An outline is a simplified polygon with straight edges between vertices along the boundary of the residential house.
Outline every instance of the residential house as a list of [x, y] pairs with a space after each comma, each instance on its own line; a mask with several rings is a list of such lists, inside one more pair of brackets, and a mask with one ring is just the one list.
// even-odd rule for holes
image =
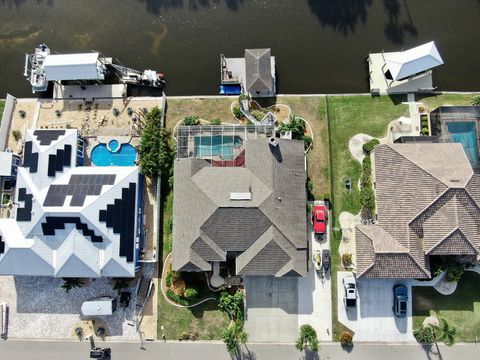
[[461, 144], [451, 143], [411, 143], [409, 144], [386, 144], [376, 146], [373, 152], [372, 161], [376, 202], [377, 222], [373, 225], [358, 225], [355, 230], [357, 275], [358, 279], [381, 278], [404, 278], [427, 279], [431, 278], [430, 261], [433, 256], [455, 255], [468, 256], [474, 261], [480, 250], [480, 175], [474, 172]]

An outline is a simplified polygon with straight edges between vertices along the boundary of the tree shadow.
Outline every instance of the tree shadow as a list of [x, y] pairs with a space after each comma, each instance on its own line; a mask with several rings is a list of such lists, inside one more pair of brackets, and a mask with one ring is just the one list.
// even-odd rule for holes
[[319, 360], [320, 358], [318, 352], [315, 352], [309, 349], [306, 349], [304, 354], [300, 358], [300, 359], [305, 360]]
[[410, 15], [408, 7], [406, 2], [404, 2], [405, 7], [405, 11], [409, 21], [401, 21], [400, 18], [401, 12], [401, 8], [398, 0], [383, 0], [384, 7], [388, 15], [388, 21], [386, 25], [384, 31], [387, 39], [396, 44], [403, 44], [407, 34], [416, 38], [418, 35], [417, 29], [413, 23], [412, 19]]
[[425, 344], [421, 345], [422, 348], [425, 352], [426, 356], [428, 360], [443, 360], [443, 357], [441, 353], [439, 348], [438, 343], [435, 342], [434, 344]]
[[239, 351], [237, 353], [233, 354], [230, 355], [232, 360], [256, 360], [258, 359], [255, 353], [248, 348], [246, 344], [244, 346], [245, 349], [239, 349]]
[[308, 4], [312, 13], [316, 15], [322, 26], [328, 26], [341, 33], [345, 36], [355, 32], [356, 26], [360, 23], [365, 23], [367, 19], [367, 9], [372, 4], [372, 0], [308, 0]]
[[[219, 4], [224, 1], [227, 8], [233, 11], [237, 11], [244, 0], [138, 0], [140, 2], [145, 4], [148, 12], [154, 14], [159, 14], [163, 11], [171, 9], [176, 9], [186, 7], [190, 10], [194, 10], [194, 11], [210, 7], [210, 6]], [[23, 0], [16, 0], [21, 1]]]

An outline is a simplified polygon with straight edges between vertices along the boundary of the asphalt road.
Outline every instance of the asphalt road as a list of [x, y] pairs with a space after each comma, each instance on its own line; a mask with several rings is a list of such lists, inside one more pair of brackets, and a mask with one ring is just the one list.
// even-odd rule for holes
[[[293, 345], [261, 344], [250, 344], [242, 356], [236, 357], [232, 359], [253, 360], [271, 359], [276, 360], [293, 360], [297, 359], [314, 360], [335, 360], [339, 359], [360, 360], [384, 359], [393, 360], [415, 360], [419, 359], [434, 360], [463, 360], [478, 359], [480, 346], [474, 344], [470, 345], [458, 344], [452, 347], [441, 346], [437, 349], [434, 345], [431, 352], [427, 352], [418, 345], [406, 345], [356, 344], [351, 352], [346, 352], [337, 344], [322, 344], [318, 355], [301, 353], [296, 350]], [[145, 349], [141, 349], [139, 343], [104, 343], [96, 345], [109, 347], [113, 350], [111, 360], [131, 360], [166, 359], [170, 360], [191, 359], [200, 360], [225, 359], [229, 360], [233, 358], [226, 351], [223, 343], [206, 343], [148, 342], [144, 344]], [[89, 359], [90, 342], [48, 341], [23, 341], [10, 339], [9, 341], [0, 341], [0, 359], [30, 360], [35, 359], [61, 360], [80, 359]]]

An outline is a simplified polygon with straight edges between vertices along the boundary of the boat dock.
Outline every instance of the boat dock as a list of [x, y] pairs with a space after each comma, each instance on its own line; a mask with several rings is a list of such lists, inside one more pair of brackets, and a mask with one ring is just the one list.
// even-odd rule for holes
[[55, 81], [53, 91], [53, 100], [70, 99], [82, 99], [86, 101], [93, 101], [96, 99], [101, 99], [105, 98], [110, 99], [119, 99], [127, 97], [127, 84], [115, 84], [93, 85], [63, 85]]

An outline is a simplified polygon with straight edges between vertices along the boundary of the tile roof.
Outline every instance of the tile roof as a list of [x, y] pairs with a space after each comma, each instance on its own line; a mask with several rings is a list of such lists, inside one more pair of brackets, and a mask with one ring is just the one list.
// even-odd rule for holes
[[245, 52], [246, 80], [246, 87], [248, 92], [261, 91], [273, 91], [273, 81], [271, 71], [271, 49], [246, 49]]
[[[249, 139], [245, 151], [246, 160], [245, 167], [230, 168], [226, 167], [213, 167], [205, 160], [194, 158], [180, 159], [175, 162], [174, 177], [173, 268], [184, 271], [212, 270], [209, 261], [225, 261], [227, 252], [237, 253], [237, 273], [242, 274], [253, 273], [282, 276], [291, 271], [301, 275], [306, 274], [307, 262], [306, 208], [304, 146], [302, 141], [279, 139], [279, 146], [282, 156], [281, 162], [272, 154], [267, 138]], [[231, 192], [251, 192], [251, 200], [230, 200]]]
[[480, 210], [479, 206], [480, 194], [478, 187], [480, 181], [473, 171], [461, 144], [422, 144], [387, 144], [377, 146], [374, 151], [375, 186], [377, 205], [377, 225], [360, 225], [356, 227], [357, 270], [359, 278], [430, 278], [428, 255], [469, 255], [478, 254], [480, 249]]

